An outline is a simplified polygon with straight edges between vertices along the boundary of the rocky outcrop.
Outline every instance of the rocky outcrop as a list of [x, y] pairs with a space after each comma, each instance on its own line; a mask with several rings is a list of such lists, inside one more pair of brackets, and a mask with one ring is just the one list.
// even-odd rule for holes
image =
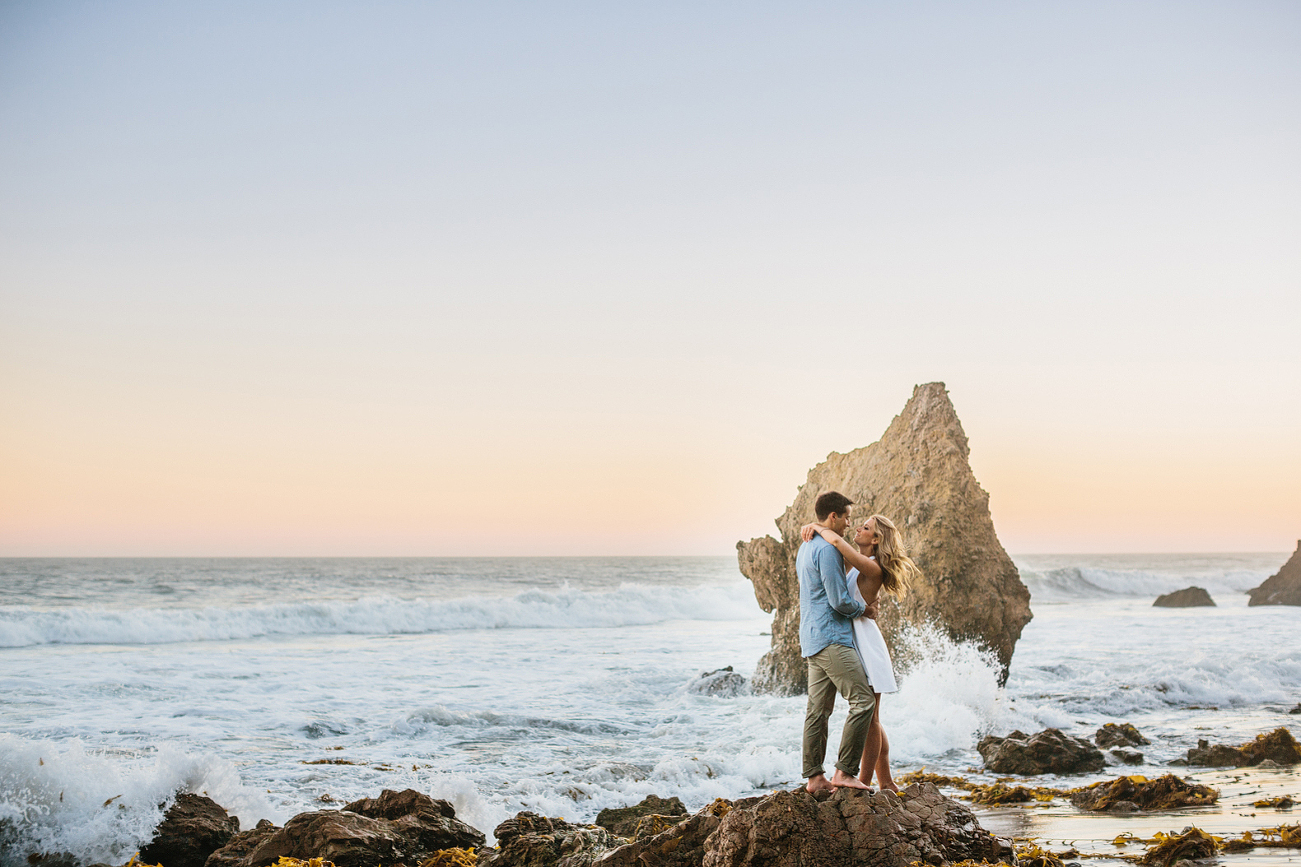
[[239, 830], [239, 820], [206, 796], [181, 792], [165, 813], [163, 821], [158, 825], [153, 840], [139, 851], [140, 863], [153, 864], [164, 864], [168, 867], [203, 867], [210, 854], [226, 845]]
[[494, 831], [499, 847], [481, 851], [478, 860], [479, 867], [587, 867], [598, 857], [625, 842], [600, 826], [570, 823], [558, 818], [549, 818], [525, 811], [500, 824]]
[[1301, 539], [1296, 550], [1279, 571], [1257, 587], [1249, 591], [1249, 606], [1268, 605], [1301, 605]]
[[1193, 586], [1172, 593], [1160, 595], [1153, 603], [1153, 607], [1169, 607], [1173, 608], [1192, 607], [1215, 607], [1215, 603], [1204, 588]]
[[904, 867], [918, 861], [936, 865], [945, 862], [1015, 860], [1009, 843], [984, 831], [966, 807], [943, 796], [933, 785], [923, 783], [907, 788], [897, 796], [890, 792], [867, 793], [843, 788], [821, 802], [801, 790], [776, 793], [751, 806], [730, 811], [708, 841], [702, 867], [837, 867], [849, 863], [884, 867]]
[[746, 679], [740, 674], [735, 672], [732, 666], [728, 666], [722, 669], [703, 673], [688, 688], [690, 692], [717, 697], [734, 697], [746, 693], [747, 689]]
[[322, 858], [340, 867], [377, 867], [381, 865], [416, 864], [444, 848], [478, 848], [486, 841], [482, 833], [458, 820], [450, 803], [410, 790], [399, 792], [385, 790], [377, 799], [364, 799], [346, 805], [343, 810], [316, 811], [296, 815], [281, 828], [261, 826], [246, 835], [241, 833], [209, 857], [206, 867], [264, 867], [284, 857], [303, 859]]
[[1072, 804], [1081, 809], [1097, 812], [1104, 811], [1124, 812], [1165, 810], [1214, 804], [1218, 799], [1218, 790], [1188, 782], [1174, 775], [1168, 774], [1151, 781], [1141, 776], [1123, 776], [1111, 781], [1104, 781], [1071, 791], [1069, 797]]
[[1236, 767], [1255, 766], [1267, 761], [1272, 761], [1281, 766], [1301, 764], [1301, 746], [1286, 728], [1281, 727], [1273, 731], [1258, 735], [1254, 740], [1236, 748], [1221, 744], [1211, 745], [1205, 740], [1199, 740], [1198, 747], [1188, 750], [1186, 764], [1193, 766], [1221, 767], [1226, 766]]
[[226, 845], [216, 851], [207, 859], [205, 867], [237, 867], [268, 838], [281, 829], [266, 819], [262, 819], [251, 829], [235, 834]]
[[751, 687], [757, 691], [791, 695], [806, 691], [806, 673], [798, 643], [798, 584], [794, 567], [801, 525], [814, 520], [813, 503], [820, 494], [836, 489], [856, 502], [855, 515], [885, 514], [899, 526], [924, 577], [901, 601], [885, 598], [877, 621], [897, 654], [908, 652], [901, 635], [904, 624], [936, 623], [957, 640], [974, 640], [994, 650], [1005, 677], [1020, 632], [1030, 619], [1029, 594], [1011, 560], [996, 537], [985, 493], [970, 469], [968, 441], [942, 382], [916, 386], [910, 400], [876, 443], [844, 454], [834, 453], [812, 469], [792, 504], [776, 522], [782, 538], [767, 536], [737, 544], [740, 569], [753, 583], [756, 599], [763, 610], [774, 614], [771, 651], [760, 660]]
[[[967, 807], [943, 796], [932, 783], [919, 783], [898, 793], [841, 789], [830, 795], [811, 796], [803, 788], [735, 801], [719, 800], [659, 833], [626, 844], [596, 826], [580, 826], [523, 812], [496, 829], [501, 848], [480, 851], [481, 867], [762, 867], [836, 867], [851, 863], [882, 867], [905, 867], [916, 861], [937, 864], [969, 860], [1014, 863], [1010, 843], [983, 830]], [[603, 851], [601, 833], [618, 845]]]
[[1097, 746], [1104, 748], [1149, 745], [1150, 741], [1142, 735], [1136, 727], [1129, 723], [1119, 724], [1107, 723], [1096, 731], [1094, 740]]
[[1030, 736], [1016, 730], [1005, 737], [987, 736], [978, 743], [977, 748], [987, 768], [997, 773], [1022, 775], [1091, 773], [1102, 770], [1107, 763], [1103, 754], [1086, 740], [1067, 735], [1054, 728], [1049, 728]]
[[658, 833], [640, 837], [631, 844], [622, 846], [602, 855], [596, 863], [600, 867], [645, 867], [650, 864], [659, 867], [700, 867], [707, 856], [706, 847], [711, 841], [723, 818], [735, 809], [745, 809], [759, 802], [763, 798], [756, 797], [735, 801], [719, 799], [682, 821]]
[[[675, 797], [665, 799], [652, 794], [648, 796], [638, 804], [622, 808], [609, 808], [601, 810], [596, 817], [595, 824], [606, 829], [616, 836], [633, 839], [639, 836], [639, 828], [643, 830], [661, 825], [674, 824], [688, 817], [687, 811], [679, 798]], [[656, 834], [665, 828], [656, 827]]]

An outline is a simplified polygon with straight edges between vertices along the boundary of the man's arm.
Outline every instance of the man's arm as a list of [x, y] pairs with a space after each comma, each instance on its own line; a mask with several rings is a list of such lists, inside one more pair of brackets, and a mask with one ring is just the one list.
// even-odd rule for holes
[[847, 617], [854, 618], [863, 614], [866, 608], [849, 594], [842, 558], [838, 551], [829, 544], [820, 549], [817, 553], [820, 575], [829, 603], [834, 610]]

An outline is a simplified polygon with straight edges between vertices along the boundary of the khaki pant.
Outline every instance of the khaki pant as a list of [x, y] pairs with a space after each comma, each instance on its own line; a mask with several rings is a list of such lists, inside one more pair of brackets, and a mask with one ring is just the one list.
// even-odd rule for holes
[[804, 778], [822, 774], [828, 736], [828, 721], [838, 692], [848, 700], [849, 710], [842, 734], [836, 768], [851, 776], [857, 775], [875, 704], [874, 694], [855, 650], [851, 647], [833, 644], [807, 658], [808, 672], [808, 700], [803, 735], [803, 754]]

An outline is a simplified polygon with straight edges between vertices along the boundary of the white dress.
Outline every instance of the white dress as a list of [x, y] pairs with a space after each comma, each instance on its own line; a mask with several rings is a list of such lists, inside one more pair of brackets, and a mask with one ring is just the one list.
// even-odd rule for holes
[[[852, 620], [855, 647], [873, 690], [877, 693], [886, 693], [895, 692], [898, 688], [893, 674], [891, 658], [883, 636], [875, 620], [864, 615]], [[850, 570], [847, 576], [848, 587], [851, 595], [860, 602], [865, 602], [856, 582], [860, 572], [856, 568]]]

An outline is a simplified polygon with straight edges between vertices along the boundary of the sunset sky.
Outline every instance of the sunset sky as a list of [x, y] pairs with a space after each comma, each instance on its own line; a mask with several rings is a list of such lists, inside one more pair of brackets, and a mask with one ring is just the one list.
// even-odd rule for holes
[[919, 382], [944, 381], [965, 427], [1001, 540], [1010, 552], [1292, 551], [1301, 535], [1301, 3], [1140, 3], [32, 3], [0, 4], [0, 555], [391, 555], [732, 554], [736, 541], [768, 533], [815, 462], [876, 440]]

